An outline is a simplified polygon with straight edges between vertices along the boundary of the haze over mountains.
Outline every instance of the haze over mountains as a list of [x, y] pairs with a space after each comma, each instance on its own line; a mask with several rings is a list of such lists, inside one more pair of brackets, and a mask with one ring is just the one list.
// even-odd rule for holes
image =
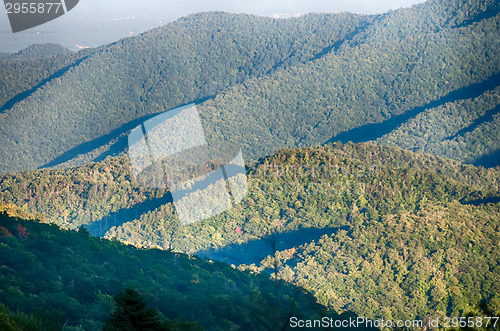
[[[0, 92], [0, 160], [0, 201], [12, 203], [44, 220], [73, 231], [83, 225], [91, 234], [146, 248], [154, 248], [201, 256], [234, 264], [235, 268], [289, 282], [312, 293], [324, 308], [371, 318], [427, 320], [437, 316], [498, 316], [500, 312], [500, 250], [499, 138], [500, 70], [500, 3], [490, 0], [430, 0], [423, 4], [379, 15], [313, 14], [285, 20], [215, 12], [192, 15], [147, 33], [94, 49], [42, 58], [0, 60], [0, 69], [5, 73]], [[223, 158], [231, 157], [241, 148], [246, 161], [249, 190], [245, 200], [228, 211], [198, 223], [181, 227], [169, 190], [140, 187], [133, 177], [127, 150], [127, 134], [138, 125], [164, 111], [190, 103], [196, 103], [209, 146]]]
[[[447, 155], [470, 163], [499, 149], [498, 139], [488, 139], [498, 127], [496, 112], [498, 76], [498, 3], [485, 1], [462, 4], [457, 1], [431, 1], [411, 8], [374, 16], [343, 14], [317, 14], [286, 20], [220, 13], [197, 14], [136, 37], [84, 52], [56, 57], [43, 65], [53, 76], [39, 77], [30, 66], [40, 67], [40, 62], [4, 63], [6, 73], [14, 66], [31, 75], [28, 80], [41, 82], [26, 93], [8, 89], [26, 76], [9, 74], [4, 81], [6, 89], [0, 116], [2, 145], [0, 153], [5, 161], [0, 168], [3, 173], [53, 165], [80, 157], [73, 165], [99, 159], [112, 141], [111, 155], [126, 149], [122, 135], [149, 116], [191, 102], [198, 103], [207, 136], [213, 144], [227, 142], [241, 147], [248, 160], [256, 160], [284, 147], [303, 146], [325, 143], [340, 134], [370, 124], [396, 121], [387, 131], [375, 129], [378, 134], [359, 141], [381, 138], [421, 113], [439, 112], [438, 107], [444, 106], [451, 109], [450, 120], [452, 128], [444, 128], [442, 120], [398, 140], [382, 138], [393, 143], [408, 145], [415, 135], [438, 134], [437, 143], [452, 139], [447, 148], [427, 149], [439, 155]], [[469, 118], [464, 123], [457, 107], [466, 100], [485, 106], [466, 108]], [[478, 120], [482, 122], [466, 136], [464, 130]], [[426, 151], [425, 141], [412, 148]], [[460, 151], [478, 143], [472, 152]], [[397, 119], [401, 114], [409, 114], [408, 118]]]
[[105, 2], [97, 0], [88, 0], [81, 2], [67, 15], [36, 28], [13, 34], [10, 28], [7, 15], [0, 15], [0, 36], [1, 52], [16, 52], [32, 44], [53, 43], [62, 44], [75, 52], [85, 47], [95, 47], [113, 42], [122, 38], [134, 36], [145, 31], [164, 25], [181, 17], [201, 12], [220, 11], [231, 13], [242, 13], [279, 18], [295, 17], [309, 13], [324, 13], [349, 12], [365, 14], [376, 14], [422, 2], [422, 0], [381, 0], [374, 2], [369, 2], [362, 0], [352, 0], [324, 1], [320, 0], [302, 1], [259, 0], [250, 2], [246, 1], [231, 1], [211, 0], [207, 1], [161, 0], [109, 0]]

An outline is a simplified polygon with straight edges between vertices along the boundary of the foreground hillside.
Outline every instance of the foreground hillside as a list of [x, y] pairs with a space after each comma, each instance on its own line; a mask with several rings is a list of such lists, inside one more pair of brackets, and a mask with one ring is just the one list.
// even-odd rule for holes
[[[209, 144], [226, 148], [227, 144], [242, 147], [246, 160], [257, 160], [283, 148], [311, 146], [329, 141], [367, 141], [381, 138], [383, 142], [481, 164], [481, 158], [496, 152], [500, 147], [496, 135], [498, 131], [499, 35], [500, 4], [493, 0], [430, 0], [416, 6], [373, 16], [346, 14], [313, 14], [287, 20], [221, 13], [204, 13], [190, 16], [155, 30], [96, 49], [55, 57], [51, 66], [47, 59], [0, 63], [0, 69], [6, 72], [0, 100], [8, 100], [0, 109], [1, 173], [20, 171], [44, 166], [84, 164], [91, 160], [100, 160], [109, 155], [118, 155], [126, 150], [126, 133], [153, 115], [189, 103], [198, 103]], [[428, 121], [445, 113], [448, 123]], [[48, 77], [38, 71], [40, 65], [47, 69]], [[31, 82], [31, 72], [36, 83]]]
[[319, 147], [285, 150], [265, 159], [248, 173], [249, 194], [240, 204], [228, 211], [210, 219], [187, 226], [180, 226], [167, 192], [140, 188], [131, 180], [129, 163], [126, 158], [119, 158], [68, 170], [42, 170], [5, 176], [0, 180], [1, 198], [21, 205], [26, 209], [62, 226], [76, 228], [83, 224], [93, 233], [136, 245], [169, 249], [225, 261], [242, 269], [274, 275], [311, 291], [319, 302], [337, 310], [348, 310], [367, 317], [402, 318], [420, 318], [478, 313], [480, 305], [486, 305], [490, 311], [498, 313], [500, 274], [497, 264], [499, 259], [500, 207], [499, 199], [500, 169], [486, 169], [391, 147], [383, 147], [370, 144], [337, 143]]
[[[136, 289], [154, 309], [177, 325], [176, 330], [215, 330], [250, 329], [269, 330], [288, 329], [290, 316], [305, 318], [340, 317], [334, 313], [328, 313], [319, 305], [315, 303], [312, 296], [283, 282], [272, 281], [265, 277], [248, 275], [218, 262], [205, 261], [182, 254], [155, 250], [143, 250], [111, 241], [91, 237], [85, 229], [78, 231], [62, 231], [57, 226], [21, 219], [16, 216], [31, 217], [11, 205], [1, 204], [0, 209], [0, 254], [1, 258], [0, 291], [0, 303], [6, 305], [7, 309], [0, 305], [1, 330], [60, 330], [64, 324], [64, 330], [100, 330], [103, 322], [113, 310], [113, 296], [128, 288]], [[345, 319], [355, 315], [344, 314]], [[193, 320], [200, 323], [185, 323]]]
[[281, 152], [265, 160], [249, 175], [250, 193], [240, 205], [221, 215], [188, 227], [179, 227], [171, 205], [163, 206], [143, 215], [138, 219], [109, 230], [107, 236], [141, 245], [170, 247], [239, 265], [241, 269], [269, 273], [310, 290], [322, 304], [340, 310], [350, 310], [362, 316], [407, 319], [451, 316], [478, 315], [486, 305], [486, 311], [498, 315], [500, 311], [500, 272], [499, 268], [500, 220], [499, 169], [480, 169], [398, 149], [368, 145], [336, 145]]

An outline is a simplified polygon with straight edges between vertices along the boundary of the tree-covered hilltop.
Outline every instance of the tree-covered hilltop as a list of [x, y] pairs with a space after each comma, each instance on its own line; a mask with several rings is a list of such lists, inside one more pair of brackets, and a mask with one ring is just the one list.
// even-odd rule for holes
[[337, 143], [308, 148], [284, 150], [262, 160], [248, 171], [249, 194], [240, 204], [218, 216], [187, 226], [181, 226], [169, 197], [164, 191], [141, 189], [130, 181], [130, 166], [125, 158], [118, 158], [67, 170], [41, 170], [5, 176], [0, 180], [1, 199], [21, 204], [25, 210], [46, 215], [46, 220], [71, 228], [85, 224], [91, 232], [141, 247], [153, 247], [199, 255], [228, 262], [246, 270], [275, 274], [280, 278], [310, 290], [320, 303], [337, 310], [348, 310], [365, 317], [402, 318], [425, 318], [431, 316], [448, 316], [479, 312], [479, 304], [494, 312], [498, 311], [498, 288], [500, 273], [497, 267], [500, 221], [499, 199], [500, 169], [476, 167], [434, 156], [370, 144]]
[[500, 257], [500, 198], [499, 191], [500, 169], [483, 169], [395, 148], [379, 147], [367, 144], [338, 144], [297, 150], [284, 151], [264, 160], [249, 176], [250, 193], [241, 204], [219, 216], [185, 227], [180, 227], [174, 213], [174, 207], [168, 204], [142, 215], [139, 219], [111, 229], [106, 236], [145, 246], [159, 246], [221, 259], [240, 266], [244, 270], [276, 274], [279, 278], [301, 286], [314, 293], [319, 302], [338, 310], [347, 309], [365, 317], [397, 319], [424, 319], [434, 316], [463, 316], [467, 314], [500, 313], [500, 272], [497, 263]]
[[[186, 322], [196, 321], [206, 330], [254, 329], [267, 330], [289, 329], [289, 318], [293, 316], [304, 319], [311, 319], [324, 317], [341, 318], [337, 314], [327, 311], [316, 303], [311, 295], [284, 282], [270, 280], [266, 277], [243, 273], [219, 262], [207, 261], [177, 253], [157, 250], [142, 250], [113, 241], [91, 237], [83, 227], [78, 231], [64, 231], [55, 226], [18, 218], [18, 209], [10, 205], [0, 204], [0, 254], [1, 258], [0, 289], [0, 324], [3, 330], [100, 330], [105, 320], [116, 316], [113, 297], [128, 288], [137, 290], [141, 296], [154, 311], [159, 313], [158, 318], [177, 330], [201, 330], [195, 324]], [[351, 314], [343, 314], [343, 318], [356, 317]], [[116, 302], [120, 304], [119, 295]]]
[[[136, 37], [122, 40], [110, 45], [77, 53], [81, 61], [56, 78], [46, 80], [18, 102], [8, 105], [0, 116], [1, 158], [0, 171], [4, 173], [63, 163], [75, 159], [82, 164], [107, 153], [116, 154], [126, 150], [126, 133], [154, 114], [193, 102], [198, 103], [208, 140], [214, 145], [224, 146], [228, 143], [241, 146], [247, 160], [257, 160], [285, 147], [308, 146], [337, 140], [346, 141], [354, 135], [358, 141], [374, 140], [404, 125], [412, 125], [419, 114], [432, 116], [434, 110], [448, 103], [460, 103], [464, 94], [470, 99], [486, 96], [496, 88], [500, 69], [498, 60], [499, 4], [491, 0], [432, 0], [412, 7], [373, 16], [346, 14], [315, 14], [284, 20], [216, 12], [193, 15]], [[496, 118], [485, 118], [488, 128], [475, 130], [473, 135], [440, 149], [428, 149], [433, 153], [450, 156], [472, 163], [498, 148]], [[438, 144], [470, 128], [486, 113], [472, 102], [463, 104], [471, 114], [470, 121], [464, 123], [458, 110], [448, 118], [453, 128], [446, 137], [439, 136]], [[479, 143], [480, 147], [473, 154], [464, 150]], [[408, 140], [406, 145], [414, 143], [412, 136], [397, 135]], [[497, 106], [498, 100], [489, 100], [491, 109]], [[30, 64], [26, 62], [26, 72], [32, 71]], [[114, 147], [108, 152], [110, 141]]]
[[11, 175], [3, 175], [0, 180], [2, 186], [0, 200], [11, 202], [33, 213], [41, 213], [49, 221], [70, 229], [75, 229], [84, 224], [96, 222], [113, 213], [129, 209], [134, 218], [140, 216], [140, 209], [149, 210], [170, 201], [164, 190], [153, 190], [142, 188], [133, 180], [129, 157], [119, 157], [96, 163], [91, 163], [84, 166], [67, 169], [49, 169], [32, 171]]
[[[94, 229], [105, 230], [102, 235], [114, 225], [142, 218], [149, 218], [149, 212], [162, 207], [161, 215], [172, 215], [172, 223], [177, 224], [169, 192], [163, 189], [149, 189], [142, 187], [133, 179], [130, 160], [124, 156], [68, 169], [44, 169], [0, 176], [0, 200], [10, 202], [39, 217], [66, 228], [75, 229], [83, 225], [93, 225]], [[451, 198], [465, 201], [487, 199], [498, 191], [498, 182], [499, 170], [472, 166], [453, 161], [391, 147], [376, 146], [368, 143], [360, 144], [348, 144], [336, 143], [320, 147], [329, 152], [324, 155], [314, 150], [311, 155], [332, 158], [330, 167], [319, 169], [327, 172], [327, 179], [337, 181], [344, 185], [364, 185], [359, 189], [376, 185], [372, 178], [382, 179], [373, 176], [383, 175], [386, 181], [385, 185], [400, 185], [401, 178], [400, 171], [409, 177], [423, 174], [431, 176], [435, 186], [442, 185], [438, 190], [450, 190], [454, 194]], [[292, 150], [282, 151], [248, 168], [249, 181], [256, 189], [269, 191], [274, 183], [269, 166], [284, 167], [290, 171], [296, 166], [302, 172], [302, 177], [307, 174], [309, 162], [322, 162], [305, 160], [296, 155], [302, 155], [304, 150]], [[401, 199], [405, 199], [402, 203], [414, 207], [419, 198], [402, 196], [396, 202], [394, 196], [380, 195], [371, 197], [373, 205], [398, 205]], [[424, 185], [413, 189], [421, 195], [439, 195]], [[153, 214], [146, 223], [154, 223], [163, 218]], [[280, 177], [278, 182], [294, 183], [295, 179]], [[405, 192], [409, 184], [404, 182], [401, 190]], [[412, 178], [411, 185], [418, 187], [419, 183]], [[296, 195], [287, 197], [291, 200], [297, 199]], [[250, 195], [255, 194], [251, 186]], [[342, 210], [347, 213], [349, 206]], [[260, 200], [263, 207], [266, 201]], [[445, 200], [446, 195], [440, 197]]]

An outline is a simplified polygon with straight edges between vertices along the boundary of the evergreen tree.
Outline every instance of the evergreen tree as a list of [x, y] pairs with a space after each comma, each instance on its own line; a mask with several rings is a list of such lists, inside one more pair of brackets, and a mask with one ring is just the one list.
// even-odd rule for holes
[[126, 289], [126, 291], [121, 293], [115, 297], [115, 303], [116, 307], [102, 329], [106, 331], [119, 330], [121, 331], [126, 330], [162, 330], [161, 326], [162, 324], [157, 313], [151, 308], [146, 308], [146, 301], [140, 296], [138, 292], [132, 289]]

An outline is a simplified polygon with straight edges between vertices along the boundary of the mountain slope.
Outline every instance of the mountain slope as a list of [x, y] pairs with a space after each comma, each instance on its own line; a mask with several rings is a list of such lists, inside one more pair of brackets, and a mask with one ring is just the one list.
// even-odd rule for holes
[[18, 102], [29, 96], [37, 89], [53, 79], [76, 63], [80, 57], [84, 57], [84, 51], [77, 54], [71, 53], [58, 55], [46, 58], [18, 59], [14, 60], [0, 59], [0, 72], [2, 75], [0, 82], [0, 114], [14, 106]]
[[67, 53], [71, 53], [71, 51], [60, 44], [47, 43], [45, 44], [35, 44], [23, 49], [18, 52], [14, 54], [7, 54], [3, 56], [0, 56], [0, 59], [5, 60], [10, 60], [33, 59], [40, 59]]
[[[40, 320], [41, 327], [33, 327], [29, 330], [59, 330], [70, 327], [92, 330], [99, 330], [113, 308], [112, 296], [128, 287], [137, 289], [150, 305], [170, 319], [198, 320], [207, 330], [226, 330], [235, 328], [268, 330], [289, 329], [289, 316], [302, 318], [341, 317], [334, 313], [328, 313], [305, 293], [282, 282], [271, 281], [263, 277], [242, 273], [220, 263], [192, 258], [186, 255], [155, 250], [142, 250], [121, 244], [116, 241], [101, 240], [91, 237], [83, 228], [79, 231], [62, 231], [55, 226], [16, 218], [16, 207], [2, 204], [0, 208], [0, 248], [2, 259], [2, 272], [0, 276], [0, 301], [8, 306], [10, 310], [33, 314], [35, 319], [31, 325]], [[342, 318], [356, 317], [351, 314], [344, 314]]]
[[[138, 247], [157, 248], [218, 259], [247, 270], [294, 283], [313, 293], [317, 301], [334, 310], [351, 310], [363, 317], [393, 319], [426, 319], [433, 317], [500, 314], [498, 254], [500, 226], [500, 168], [475, 167], [461, 162], [480, 164], [498, 154], [499, 56], [500, 3], [490, 0], [431, 0], [423, 4], [377, 16], [337, 15], [310, 15], [289, 21], [219, 13], [197, 14], [146, 34], [76, 55], [74, 60], [33, 84], [19, 102], [8, 103], [0, 117], [2, 172], [45, 166], [85, 164], [67, 169], [32, 170], [0, 176], [0, 200], [15, 203], [25, 212], [37, 213], [37, 217], [73, 230], [83, 225], [94, 235], [115, 238]], [[239, 205], [215, 217], [187, 226], [181, 226], [169, 191], [141, 187], [133, 180], [130, 161], [126, 155], [128, 131], [159, 112], [189, 102], [196, 102], [210, 148], [226, 158], [242, 147], [248, 168], [249, 193]], [[343, 143], [350, 140], [373, 142], [357, 144]], [[27, 66], [24, 74], [35, 69]]]
[[264, 160], [249, 176], [250, 193], [241, 204], [218, 216], [186, 227], [179, 226], [172, 205], [168, 204], [144, 214], [140, 218], [110, 229], [106, 235], [139, 245], [169, 248], [225, 261], [237, 265], [242, 269], [271, 274], [305, 288], [313, 293], [320, 303], [338, 310], [346, 309], [368, 318], [401, 319], [426, 319], [430, 317], [461, 316], [500, 313], [498, 252], [500, 225], [499, 169], [484, 170], [393, 148], [349, 144], [284, 151]]
[[129, 130], [149, 116], [183, 104], [200, 101], [216, 94], [226, 87], [234, 85], [250, 77], [255, 77], [313, 58], [325, 48], [349, 34], [365, 21], [364, 17], [347, 14], [330, 15], [326, 14], [310, 15], [286, 21], [242, 15], [234, 15], [222, 13], [205, 13], [191, 16], [133, 38], [123, 40], [97, 49], [84, 51], [89, 56], [61, 77], [50, 81], [39, 88], [27, 98], [17, 103], [0, 115], [0, 135], [5, 143], [0, 150], [1, 155], [12, 154], [11, 158], [2, 165], [2, 172], [36, 168], [48, 163], [65, 152], [83, 143], [111, 133], [118, 135]]
[[[457, 28], [448, 22], [455, 16], [446, 17], [446, 11], [439, 11], [441, 7], [447, 5], [448, 1], [434, 1], [408, 9], [400, 10], [378, 17], [375, 23], [346, 41], [335, 51], [316, 61], [294, 67], [289, 70], [250, 80], [222, 93], [199, 106], [209, 135], [213, 135], [214, 144], [221, 144], [226, 141], [243, 146], [249, 158], [257, 159], [283, 147], [306, 146], [337, 140], [340, 134], [365, 125], [389, 121], [399, 115], [424, 111], [430, 106], [435, 107], [445, 101], [453, 103], [462, 90], [493, 77], [491, 84], [485, 84], [482, 94], [499, 85], [498, 39], [499, 15]], [[494, 133], [487, 132], [485, 139], [490, 141], [486, 150], [498, 149], [498, 140]], [[461, 121], [457, 115], [451, 121]], [[447, 100], [450, 95], [456, 98]]]
[[[68, 228], [75, 229], [82, 225], [95, 224], [102, 230], [111, 228], [113, 221], [121, 223], [143, 217], [145, 213], [171, 202], [170, 194], [165, 189], [148, 189], [139, 186], [132, 176], [132, 170], [128, 157], [109, 158], [105, 161], [68, 169], [47, 169], [0, 176], [0, 200], [11, 202], [34, 214], [44, 215], [49, 221]], [[364, 175], [374, 175], [382, 166], [398, 168], [417, 168], [437, 175], [440, 181], [451, 181], [459, 185], [462, 192], [458, 199], [484, 199], [498, 191], [498, 169], [482, 169], [425, 155], [416, 154], [396, 148], [378, 147], [371, 145], [334, 144], [333, 153], [344, 162], [335, 166], [332, 176], [343, 171], [348, 171], [351, 177], [359, 172], [364, 180], [363, 184], [369, 185], [369, 178]], [[174, 215], [173, 206], [165, 213]], [[257, 165], [253, 165], [250, 174], [255, 173]], [[106, 227], [103, 223], [110, 223]], [[281, 163], [278, 158], [275, 162]], [[374, 155], [379, 155], [373, 160]]]
[[280, 251], [252, 266], [240, 266], [240, 270], [272, 270], [280, 278], [303, 287], [313, 293], [321, 303], [341, 311], [345, 309], [354, 311], [361, 316], [382, 317], [389, 319], [412, 319], [416, 317], [423, 319], [452, 316], [479, 316], [492, 314], [497, 317], [500, 313], [500, 299], [499, 294], [500, 271], [496, 262], [500, 257], [497, 247], [500, 242], [499, 233], [499, 204], [475, 207], [453, 203], [443, 205], [430, 203], [417, 211], [387, 214], [378, 221], [372, 219], [366, 208], [355, 210], [351, 215], [353, 226], [347, 231], [340, 231], [332, 235], [326, 235], [317, 240], [289, 249]]
[[[497, 153], [500, 149], [500, 140], [497, 136], [500, 132], [500, 93], [500, 86], [497, 85], [490, 90], [486, 90], [479, 95], [475, 95], [461, 100], [444, 103], [418, 115], [404, 123], [393, 131], [376, 140], [378, 144], [395, 145], [405, 149], [416, 150], [437, 155], [442, 155], [465, 162], [471, 163], [478, 162], [479, 165], [492, 166], [498, 165], [498, 160], [493, 157], [490, 162], [477, 160], [484, 156]], [[497, 83], [500, 78], [496, 77]]]
[[[181, 226], [168, 196], [164, 191], [141, 189], [131, 182], [129, 165], [126, 158], [118, 158], [77, 168], [62, 170], [41, 170], [3, 177], [1, 181], [1, 199], [22, 204], [28, 210], [44, 214], [51, 221], [73, 229], [85, 223], [92, 232], [139, 246], [169, 249], [221, 260], [249, 270], [270, 273], [310, 290], [322, 304], [340, 310], [347, 309], [366, 317], [402, 318], [424, 318], [428, 316], [450, 316], [477, 312], [475, 306], [484, 303], [494, 311], [498, 300], [496, 286], [500, 274], [495, 265], [498, 258], [500, 207], [499, 194], [500, 170], [479, 168], [404, 150], [367, 144], [338, 144], [282, 151], [264, 160], [248, 173], [249, 193], [242, 203], [222, 214], [188, 226]], [[421, 283], [434, 284], [415, 296], [413, 292]], [[332, 247], [338, 247], [339, 252], [329, 257]], [[398, 297], [387, 296], [387, 291], [397, 291]], [[433, 261], [430, 268], [421, 267], [425, 261]]]

